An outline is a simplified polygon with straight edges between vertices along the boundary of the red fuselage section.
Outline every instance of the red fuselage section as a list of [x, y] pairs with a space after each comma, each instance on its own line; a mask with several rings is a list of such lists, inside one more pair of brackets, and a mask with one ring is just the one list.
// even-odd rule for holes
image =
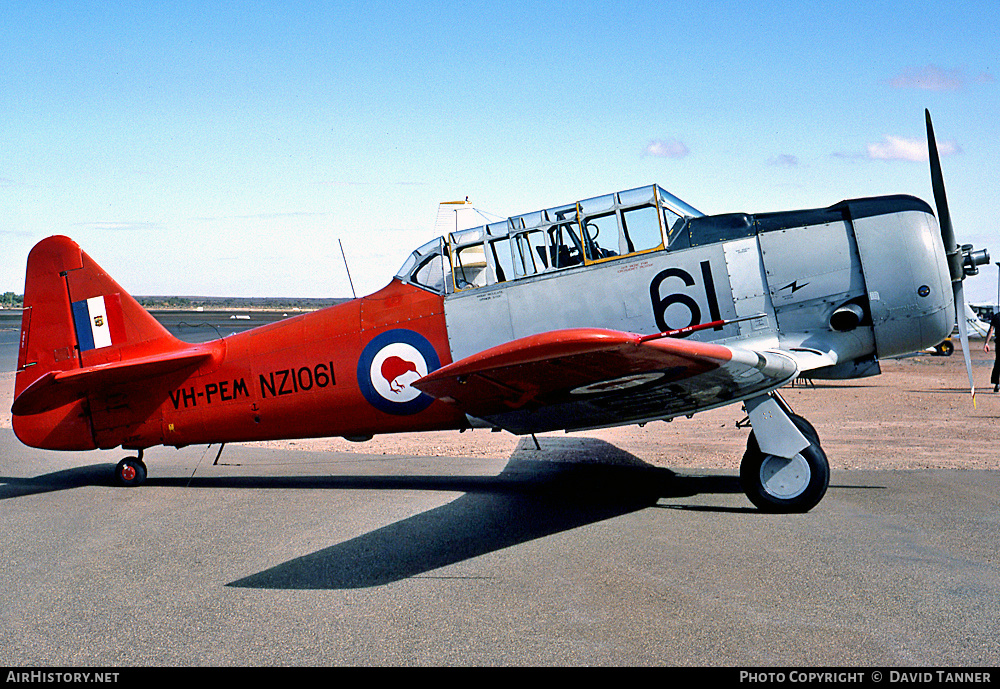
[[[408, 390], [407, 372], [417, 374], [419, 348], [403, 346], [404, 355], [387, 353], [379, 366], [358, 364], [374, 357], [365, 349], [377, 336], [383, 336], [392, 352], [393, 334], [429, 343], [441, 365], [450, 362], [442, 297], [396, 281], [373, 295], [231, 336], [212, 343], [216, 350], [210, 362], [181, 380], [173, 381], [156, 395], [162, 400], [155, 412], [124, 439], [95, 433], [101, 446], [178, 445], [301, 437], [347, 436], [360, 438], [378, 433], [462, 427], [465, 418], [450, 407], [421, 396], [426, 403], [405, 408], [405, 402], [395, 403], [392, 398]], [[373, 403], [362, 389], [376, 396]], [[378, 389], [390, 391], [383, 399]]]

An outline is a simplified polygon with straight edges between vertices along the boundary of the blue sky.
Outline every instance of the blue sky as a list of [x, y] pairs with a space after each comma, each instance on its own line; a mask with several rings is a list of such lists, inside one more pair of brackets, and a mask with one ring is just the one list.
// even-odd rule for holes
[[[343, 244], [359, 294], [385, 285], [412, 249], [433, 237], [437, 203], [469, 196], [478, 207], [502, 217], [655, 182], [707, 213], [822, 207], [855, 196], [905, 192], [932, 202], [924, 145], [924, 107], [933, 115], [958, 240], [986, 248], [1000, 261], [998, 180], [1000, 163], [997, 8], [990, 2], [752, 3], [706, 2], [292, 2], [6, 3], [0, 21], [4, 57], [0, 71], [0, 291], [23, 292], [24, 261], [33, 243], [51, 234], [68, 234], [134, 295], [349, 296], [338, 240]], [[965, 284], [969, 301], [995, 301], [998, 268], [993, 264]]]

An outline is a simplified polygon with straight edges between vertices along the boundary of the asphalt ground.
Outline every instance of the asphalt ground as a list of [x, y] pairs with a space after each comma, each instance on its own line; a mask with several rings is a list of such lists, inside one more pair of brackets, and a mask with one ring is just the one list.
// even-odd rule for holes
[[1000, 472], [968, 470], [834, 471], [827, 497], [807, 515], [765, 515], [751, 507], [731, 470], [677, 471], [651, 466], [599, 440], [583, 437], [522, 443], [510, 458], [440, 458], [294, 451], [227, 445], [215, 466], [217, 448], [153, 449], [145, 456], [151, 473], [145, 486], [129, 490], [112, 485], [111, 469], [124, 452], [60, 453], [28, 449], [0, 428], [0, 659], [7, 666], [533, 666], [628, 665], [793, 667], [996, 666], [1000, 660], [1000, 580], [998, 576]]

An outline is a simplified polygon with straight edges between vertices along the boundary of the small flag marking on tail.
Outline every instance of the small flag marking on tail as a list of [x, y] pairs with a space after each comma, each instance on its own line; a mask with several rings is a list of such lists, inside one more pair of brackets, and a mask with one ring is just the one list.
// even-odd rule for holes
[[81, 352], [110, 346], [114, 344], [121, 344], [125, 339], [120, 294], [93, 297], [71, 303], [79, 348]]

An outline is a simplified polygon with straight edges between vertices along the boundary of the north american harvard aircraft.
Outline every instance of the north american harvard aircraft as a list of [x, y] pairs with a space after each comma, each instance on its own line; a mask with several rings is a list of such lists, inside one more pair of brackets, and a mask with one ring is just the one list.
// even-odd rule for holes
[[[989, 257], [955, 242], [930, 117], [927, 113], [928, 143], [937, 216], [923, 200], [903, 195], [847, 200], [819, 210], [705, 216], [655, 184], [550, 208], [442, 236], [414, 250], [391, 282], [375, 294], [205, 343], [189, 344], [174, 338], [71, 239], [55, 235], [36, 244], [28, 258], [13, 415], [15, 435], [28, 446], [60, 450], [125, 448], [137, 452], [118, 463], [115, 476], [123, 485], [139, 485], [148, 474], [142, 456], [149, 447], [333, 436], [362, 440], [383, 433], [486, 427], [522, 435], [559, 430], [571, 431], [670, 419], [741, 402], [752, 425], [739, 475], [748, 498], [764, 511], [809, 511], [828, 489], [829, 465], [814, 427], [790, 409], [776, 391], [803, 373], [813, 378], [842, 379], [878, 374], [879, 359], [929, 348], [949, 335], [964, 302], [961, 282]], [[968, 361], [967, 332], [960, 330]]]

